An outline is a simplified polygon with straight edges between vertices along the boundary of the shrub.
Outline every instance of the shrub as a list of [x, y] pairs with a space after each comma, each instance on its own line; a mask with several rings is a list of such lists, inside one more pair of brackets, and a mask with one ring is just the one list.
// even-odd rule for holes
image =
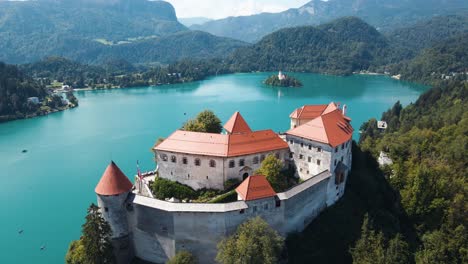
[[155, 178], [155, 181], [151, 183], [151, 189], [156, 198], [163, 200], [166, 198], [171, 198], [173, 197], [181, 200], [186, 199], [193, 199], [197, 197], [197, 192], [188, 186], [180, 183], [161, 178]]

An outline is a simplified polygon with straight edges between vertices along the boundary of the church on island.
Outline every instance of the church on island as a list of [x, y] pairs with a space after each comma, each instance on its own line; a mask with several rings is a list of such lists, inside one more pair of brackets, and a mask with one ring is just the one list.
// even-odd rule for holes
[[[240, 224], [253, 217], [260, 216], [282, 235], [303, 230], [325, 208], [333, 204], [344, 195], [346, 181], [351, 169], [353, 129], [346, 114], [346, 106], [333, 103], [326, 105], [306, 105], [296, 109], [290, 114], [290, 130], [279, 135], [271, 130], [253, 131], [238, 111], [224, 124], [224, 132], [220, 134], [195, 132], [177, 130], [164, 140], [153, 147], [156, 164], [156, 170], [136, 176], [134, 185], [113, 161], [109, 164], [95, 190], [99, 206], [103, 216], [111, 226], [114, 249], [118, 263], [128, 263], [135, 257], [154, 263], [163, 263], [181, 250], [189, 251], [202, 263], [214, 263], [218, 242], [233, 233]], [[236, 189], [238, 201], [223, 203], [196, 203], [191, 201], [161, 200], [156, 198], [150, 187], [156, 176], [190, 186], [193, 190], [206, 189], [225, 190], [228, 180], [241, 182]], [[276, 193], [264, 175], [255, 175], [264, 159], [271, 154], [282, 162], [284, 169], [293, 170], [299, 183], [283, 192]]]

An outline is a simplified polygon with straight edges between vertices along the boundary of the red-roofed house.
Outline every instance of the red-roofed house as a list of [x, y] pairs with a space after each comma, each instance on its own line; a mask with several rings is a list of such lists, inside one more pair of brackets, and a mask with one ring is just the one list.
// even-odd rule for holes
[[238, 194], [238, 200], [248, 201], [266, 198], [273, 197], [277, 194], [273, 189], [268, 181], [265, 176], [261, 175], [254, 175], [250, 176], [246, 179], [235, 189]]
[[326, 170], [334, 173], [338, 166], [348, 168], [344, 171], [341, 169], [338, 176], [341, 179], [335, 182], [339, 183], [335, 186], [330, 186], [330, 191], [336, 191], [336, 200], [343, 195], [345, 186], [345, 179], [350, 171], [352, 158], [351, 152], [353, 129], [350, 123], [351, 119], [346, 116], [346, 105], [341, 110], [338, 105], [332, 102], [328, 105], [312, 106], [304, 106], [297, 109], [290, 115], [291, 121], [291, 129], [286, 132], [286, 139], [289, 145], [297, 171], [298, 176], [302, 179], [305, 180]]
[[289, 161], [289, 146], [282, 138], [271, 130], [252, 131], [240, 113], [236, 112], [224, 126], [228, 134], [221, 134], [205, 133], [177, 130], [165, 140], [153, 148], [158, 166], [159, 176], [186, 184], [195, 189], [207, 188], [224, 189], [224, 183], [229, 179], [237, 179], [242, 180], [253, 174], [260, 166], [264, 158], [268, 155], [274, 155], [278, 158], [284, 160], [285, 166]]

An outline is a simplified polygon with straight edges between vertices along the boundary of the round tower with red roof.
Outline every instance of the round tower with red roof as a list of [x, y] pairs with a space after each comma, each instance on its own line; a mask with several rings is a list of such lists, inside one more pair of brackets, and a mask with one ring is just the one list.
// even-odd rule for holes
[[119, 263], [129, 263], [132, 257], [132, 253], [129, 236], [129, 228], [127, 218], [127, 199], [132, 190], [133, 185], [128, 178], [112, 160], [111, 163], [108, 165], [95, 189], [97, 196], [98, 205], [102, 213], [103, 218], [109, 223], [112, 231], [112, 241], [114, 248], [114, 253], [118, 264]]

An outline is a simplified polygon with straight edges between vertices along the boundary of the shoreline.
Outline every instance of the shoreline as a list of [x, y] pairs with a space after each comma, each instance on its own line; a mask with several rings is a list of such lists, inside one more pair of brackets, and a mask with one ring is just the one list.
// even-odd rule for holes
[[46, 116], [55, 113], [62, 112], [66, 110], [72, 109], [77, 107], [79, 106], [65, 106], [67, 107], [56, 109], [54, 109], [45, 113], [41, 114], [33, 113], [35, 114], [25, 114], [24, 116], [20, 117], [4, 116], [0, 116], [0, 124], [14, 121], [19, 120], [30, 119], [38, 117]]

